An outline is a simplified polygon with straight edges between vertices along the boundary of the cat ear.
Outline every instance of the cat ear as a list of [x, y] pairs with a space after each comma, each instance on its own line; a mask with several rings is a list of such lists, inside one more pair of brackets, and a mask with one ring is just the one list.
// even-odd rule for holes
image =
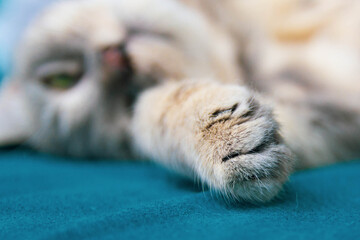
[[31, 134], [31, 121], [30, 117], [29, 110], [26, 106], [26, 102], [24, 92], [23, 94], [23, 89], [19, 87], [19, 84], [14, 81], [4, 81], [0, 89], [0, 147], [19, 144], [24, 142]]

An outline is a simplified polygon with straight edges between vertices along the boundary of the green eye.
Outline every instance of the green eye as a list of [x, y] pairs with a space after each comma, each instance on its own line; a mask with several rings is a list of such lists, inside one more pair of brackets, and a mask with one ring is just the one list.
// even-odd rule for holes
[[43, 81], [46, 86], [57, 89], [61, 90], [65, 90], [70, 88], [74, 86], [78, 81], [79, 80], [79, 76], [73, 76], [66, 74], [60, 74], [56, 75], [53, 75], [45, 78], [44, 81]]

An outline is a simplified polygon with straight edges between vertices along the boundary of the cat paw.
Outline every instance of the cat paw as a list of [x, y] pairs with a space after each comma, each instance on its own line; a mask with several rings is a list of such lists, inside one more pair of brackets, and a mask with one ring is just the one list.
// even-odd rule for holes
[[284, 144], [279, 132], [279, 127], [274, 119], [270, 108], [262, 104], [251, 94], [246, 89], [240, 88], [236, 95], [233, 88], [227, 95], [220, 98], [215, 97], [209, 100], [209, 107], [204, 111], [201, 114], [197, 136], [198, 148], [201, 160], [197, 170], [202, 180], [208, 184], [210, 188], [224, 195], [225, 197], [236, 200], [244, 200], [254, 202], [265, 202], [270, 200], [276, 196], [281, 189], [283, 184], [287, 179], [292, 169], [293, 157], [290, 151]]

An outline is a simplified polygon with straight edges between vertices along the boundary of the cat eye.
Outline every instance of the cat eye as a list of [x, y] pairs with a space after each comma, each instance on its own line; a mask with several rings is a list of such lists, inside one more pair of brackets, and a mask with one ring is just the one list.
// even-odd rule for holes
[[66, 90], [72, 87], [79, 81], [80, 77], [81, 76], [76, 75], [72, 75], [64, 73], [62, 74], [58, 74], [46, 77], [41, 81], [48, 87], [55, 89], [62, 90]]
[[82, 65], [79, 61], [73, 60], [58, 60], [56, 61], [48, 62], [40, 66], [37, 70], [37, 75], [40, 80], [42, 84], [49, 88], [57, 90], [66, 90], [71, 88], [77, 84], [80, 80], [82, 76], [82, 70], [83, 72]]

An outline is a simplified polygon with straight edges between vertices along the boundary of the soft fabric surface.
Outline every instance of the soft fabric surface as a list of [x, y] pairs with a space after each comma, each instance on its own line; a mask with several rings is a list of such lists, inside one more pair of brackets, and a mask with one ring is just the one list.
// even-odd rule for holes
[[146, 162], [114, 161], [83, 161], [49, 156], [22, 150], [0, 151], [0, 239], [233, 239], [360, 239], [360, 161], [354, 161], [317, 169], [298, 172], [293, 175], [283, 194], [281, 199], [265, 206], [253, 206], [247, 205], [231, 206], [215, 198], [207, 191], [203, 192], [193, 183], [162, 168]]

